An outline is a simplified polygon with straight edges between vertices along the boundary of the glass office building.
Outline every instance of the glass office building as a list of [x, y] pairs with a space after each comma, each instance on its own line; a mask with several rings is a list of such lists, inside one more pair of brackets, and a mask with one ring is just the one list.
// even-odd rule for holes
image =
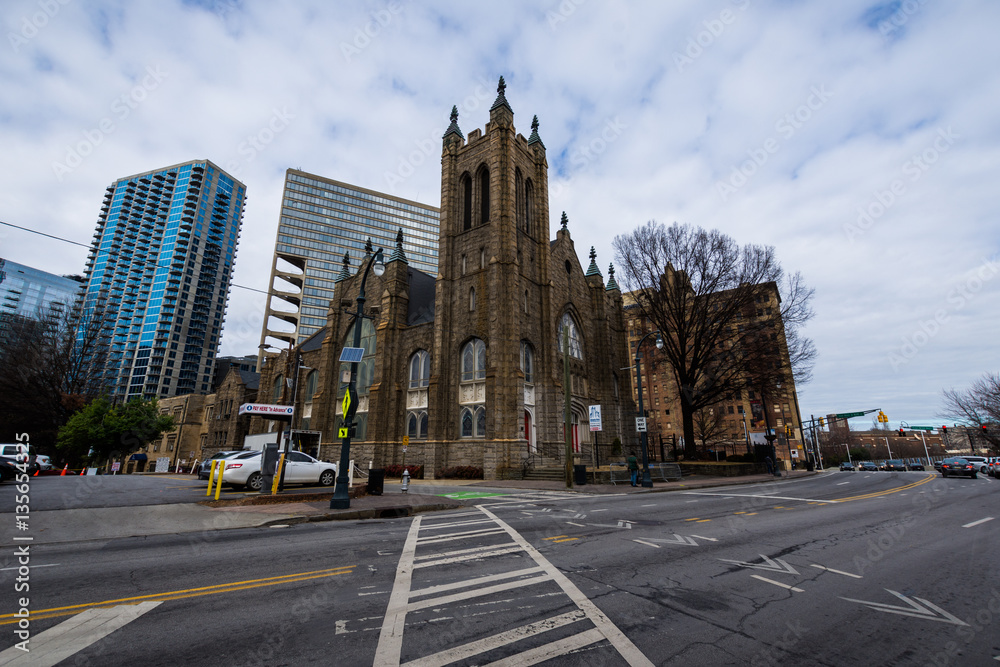
[[40, 320], [50, 317], [57, 317], [72, 309], [82, 291], [83, 285], [77, 280], [67, 277], [59, 276], [0, 258], [0, 320], [16, 316]]
[[165, 397], [189, 393], [207, 393], [211, 390], [214, 359], [219, 346], [245, 203], [245, 186], [208, 160], [184, 163], [120, 179], [107, 189], [88, 261], [85, 314], [103, 320], [106, 361], [102, 380], [116, 401], [135, 397]]
[[269, 337], [292, 344], [301, 342], [326, 325], [327, 312], [345, 253], [351, 256], [351, 271], [356, 272], [369, 237], [375, 248], [384, 247], [388, 253], [395, 248], [397, 231], [402, 228], [404, 253], [410, 266], [436, 277], [440, 210], [435, 207], [399, 198], [296, 170], [287, 170], [261, 342], [263, 346]]

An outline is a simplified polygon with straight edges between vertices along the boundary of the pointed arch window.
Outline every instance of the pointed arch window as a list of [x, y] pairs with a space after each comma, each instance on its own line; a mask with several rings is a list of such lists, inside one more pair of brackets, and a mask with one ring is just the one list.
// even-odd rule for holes
[[524, 228], [524, 180], [521, 172], [519, 168], [515, 168], [515, 212], [518, 228]]
[[462, 438], [483, 438], [486, 434], [486, 414], [485, 410], [486, 394], [485, 372], [486, 366], [486, 352], [485, 343], [479, 339], [472, 339], [463, 346], [461, 354], [461, 380], [459, 388], [459, 431]]
[[490, 172], [484, 165], [478, 173], [479, 185], [479, 200], [480, 204], [479, 217], [479, 224], [487, 224], [490, 220]]
[[557, 345], [560, 352], [563, 353], [564, 329], [568, 328], [569, 334], [569, 353], [572, 358], [582, 359], [582, 348], [578, 328], [572, 316], [567, 312], [561, 319], [559, 324]]
[[409, 386], [407, 394], [406, 434], [412, 439], [426, 439], [428, 431], [428, 390], [430, 370], [430, 356], [426, 350], [419, 350], [411, 356], [409, 366]]
[[469, 310], [474, 311], [476, 307], [476, 298], [475, 287], [471, 287], [469, 293]]
[[466, 173], [461, 177], [462, 209], [462, 226], [463, 230], [469, 230], [472, 226], [472, 211], [473, 185], [471, 177]]
[[530, 343], [526, 341], [521, 341], [521, 367], [524, 377], [524, 381], [527, 385], [533, 383], [534, 369], [534, 354]]
[[310, 428], [314, 396], [317, 392], [319, 375], [317, 370], [311, 370], [306, 377], [302, 413], [300, 424], [300, 428], [307, 430]]
[[533, 184], [530, 178], [525, 181], [524, 208], [524, 231], [531, 235], [533, 220]]

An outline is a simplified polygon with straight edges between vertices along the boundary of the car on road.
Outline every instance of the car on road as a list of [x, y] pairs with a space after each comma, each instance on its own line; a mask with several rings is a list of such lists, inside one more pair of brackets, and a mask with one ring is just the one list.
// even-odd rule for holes
[[912, 462], [907, 464], [907, 469], [913, 471], [924, 471], [925, 469], [924, 464], [916, 462]]
[[889, 460], [885, 462], [883, 469], [887, 471], [906, 471], [906, 467], [905, 463], [901, 460]]
[[990, 457], [987, 472], [988, 475], [992, 477], [997, 477], [997, 473], [1000, 468], [1000, 457]]
[[947, 477], [957, 475], [968, 476], [974, 479], [977, 479], [977, 470], [974, 464], [961, 457], [954, 457], [945, 459], [941, 463], [941, 472], [943, 477]]
[[974, 466], [977, 472], [985, 474], [987, 473], [988, 460], [986, 457], [970, 455], [968, 456], [963, 456], [963, 458]]
[[[336, 465], [320, 461], [302, 452], [292, 451], [287, 454], [284, 479], [285, 484], [318, 484], [324, 486], [332, 486], [336, 479]], [[226, 459], [222, 481], [237, 490], [247, 489], [253, 491], [260, 491], [263, 484], [263, 478], [260, 471], [261, 463], [261, 452], [250, 452]]]
[[842, 471], [848, 470], [849, 471], [854, 471], [855, 469], [854, 465], [848, 462], [842, 462], [840, 465], [839, 469]]
[[50, 457], [47, 455], [40, 455], [42, 454], [36, 456], [36, 461], [38, 465], [40, 470], [44, 471], [51, 470], [53, 466], [52, 465]]
[[199, 466], [198, 473], [198, 480], [208, 480], [211, 472], [211, 466], [220, 459], [226, 458], [238, 454], [243, 450], [231, 450], [229, 451], [222, 451], [218, 452], [209, 459], [202, 461]]
[[9, 480], [13, 480], [20, 471], [16, 466], [5, 459], [0, 459], [0, 482], [4, 482]]
[[[22, 445], [16, 444], [0, 444], [0, 457], [10, 463], [16, 466], [18, 462], [19, 457], [23, 457], [22, 451]], [[28, 474], [33, 474], [38, 471], [37, 457], [33, 446], [28, 445], [27, 460], [27, 470]]]
[[874, 463], [870, 461], [865, 461], [860, 464], [859, 470], [869, 472], [876, 472], [879, 470], [878, 466]]

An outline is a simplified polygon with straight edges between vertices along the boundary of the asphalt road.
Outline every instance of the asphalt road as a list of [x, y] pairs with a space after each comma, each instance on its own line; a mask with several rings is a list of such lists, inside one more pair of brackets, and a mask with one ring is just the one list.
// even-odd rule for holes
[[[833, 473], [786, 482], [682, 492], [611, 496], [532, 492], [486, 498], [465, 509], [394, 520], [311, 524], [35, 546], [31, 553], [30, 592], [32, 648], [29, 665], [43, 665], [46, 650], [65, 665], [299, 665], [484, 664], [505, 659], [515, 666], [549, 659], [549, 664], [782, 665], [996, 665], [1000, 649], [1000, 481], [942, 478], [932, 473]], [[5, 594], [1, 622], [8, 631], [0, 648], [16, 643], [15, 595]], [[0, 590], [14, 591], [17, 569], [0, 571]], [[4, 561], [13, 550], [3, 544]]]

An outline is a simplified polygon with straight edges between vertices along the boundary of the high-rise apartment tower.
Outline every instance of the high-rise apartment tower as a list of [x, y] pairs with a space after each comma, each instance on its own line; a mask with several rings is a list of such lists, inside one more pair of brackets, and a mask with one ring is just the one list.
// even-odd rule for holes
[[210, 161], [197, 160], [123, 178], [107, 188], [87, 265], [86, 314], [103, 319], [106, 357], [102, 379], [115, 400], [207, 392], [211, 389], [214, 358], [218, 349], [245, 204], [245, 186]]

